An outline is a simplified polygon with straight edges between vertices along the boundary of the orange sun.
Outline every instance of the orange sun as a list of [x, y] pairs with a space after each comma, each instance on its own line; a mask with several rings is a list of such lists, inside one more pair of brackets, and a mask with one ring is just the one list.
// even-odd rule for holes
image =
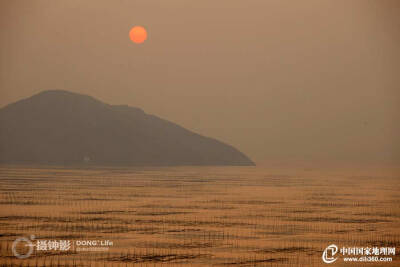
[[135, 26], [130, 30], [129, 34], [131, 41], [138, 44], [141, 43], [143, 43], [147, 38], [147, 32], [145, 28], [141, 26]]

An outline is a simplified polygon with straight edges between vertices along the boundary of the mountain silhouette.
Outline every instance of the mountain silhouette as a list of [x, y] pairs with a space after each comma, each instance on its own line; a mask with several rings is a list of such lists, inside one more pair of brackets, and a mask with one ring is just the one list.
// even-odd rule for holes
[[109, 105], [89, 96], [60, 90], [48, 90], [11, 104], [0, 109], [0, 163], [51, 164], [71, 165], [78, 164], [140, 166], [202, 165], [255, 165], [248, 157], [233, 147], [211, 138], [205, 137], [190, 131], [176, 124], [152, 115], [146, 114], [142, 109], [121, 105]]

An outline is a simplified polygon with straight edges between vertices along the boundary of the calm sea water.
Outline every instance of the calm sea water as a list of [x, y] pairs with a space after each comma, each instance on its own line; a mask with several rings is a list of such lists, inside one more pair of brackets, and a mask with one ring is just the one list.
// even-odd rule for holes
[[[2, 166], [0, 170], [0, 185], [1, 263], [7, 266], [14, 264], [35, 265], [39, 261], [41, 265], [52, 266], [56, 262], [62, 265], [98, 266], [157, 265], [196, 265], [201, 266], [234, 264], [244, 266], [325, 266], [321, 258], [323, 251], [328, 245], [335, 244], [339, 247], [399, 247], [400, 238], [399, 175], [386, 169], [372, 170], [358, 169], [274, 169], [263, 167], [181, 167], [159, 168], [94, 168], [90, 169], [48, 168], [37, 168]], [[19, 237], [27, 237], [34, 246], [32, 253], [27, 259], [17, 259], [12, 250], [12, 244]], [[52, 247], [46, 250], [36, 249], [39, 241], [69, 241], [71, 246], [67, 251]], [[395, 266], [399, 264], [398, 256], [394, 256], [391, 263], [386, 261], [384, 266]], [[349, 266], [339, 258], [335, 266]], [[21, 254], [29, 252], [25, 247], [16, 247]], [[368, 263], [368, 266], [382, 266], [381, 263]]]

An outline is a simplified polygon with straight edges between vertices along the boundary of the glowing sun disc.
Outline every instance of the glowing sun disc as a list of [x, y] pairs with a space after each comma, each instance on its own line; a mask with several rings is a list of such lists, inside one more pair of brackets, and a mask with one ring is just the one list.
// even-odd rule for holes
[[129, 34], [131, 41], [138, 44], [141, 43], [143, 43], [147, 38], [147, 32], [145, 28], [141, 26], [135, 26], [130, 30]]

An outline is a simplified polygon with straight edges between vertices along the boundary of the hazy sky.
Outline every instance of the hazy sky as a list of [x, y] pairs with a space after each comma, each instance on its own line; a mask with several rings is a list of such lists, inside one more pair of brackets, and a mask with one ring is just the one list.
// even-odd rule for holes
[[[46, 89], [63, 89], [91, 95], [110, 104], [126, 104], [142, 108], [146, 112], [168, 119], [196, 132], [230, 143], [258, 162], [272, 160], [312, 159], [362, 161], [400, 160], [400, 0], [330, 0], [283, 1], [279, 0], [193, 0], [125, 1], [107, 0], [58, 0], [0, 0], [0, 107]], [[148, 29], [148, 40], [140, 46], [129, 41], [129, 29], [135, 25], [142, 25]]]

